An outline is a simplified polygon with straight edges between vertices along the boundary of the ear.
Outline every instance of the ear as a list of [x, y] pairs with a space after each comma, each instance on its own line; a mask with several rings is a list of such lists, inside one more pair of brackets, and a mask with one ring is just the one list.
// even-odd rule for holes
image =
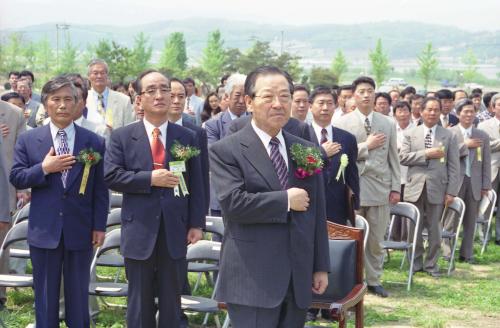
[[247, 110], [247, 112], [251, 112], [253, 111], [252, 106], [253, 102], [253, 98], [249, 97], [251, 96], [245, 95], [244, 98]]

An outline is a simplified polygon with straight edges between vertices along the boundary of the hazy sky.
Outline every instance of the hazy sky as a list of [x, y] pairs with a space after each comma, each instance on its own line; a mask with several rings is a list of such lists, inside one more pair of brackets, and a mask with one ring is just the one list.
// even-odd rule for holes
[[500, 30], [500, 0], [494, 0], [342, 0], [249, 0], [193, 0], [189, 1], [149, 0], [77, 0], [0, 0], [0, 29], [28, 26], [43, 23], [97, 24], [101, 25], [134, 25], [172, 19], [199, 17], [222, 18], [280, 24], [291, 24], [296, 25], [330, 23], [350, 24], [379, 21], [415, 21], [455, 26], [471, 31], [492, 30]]

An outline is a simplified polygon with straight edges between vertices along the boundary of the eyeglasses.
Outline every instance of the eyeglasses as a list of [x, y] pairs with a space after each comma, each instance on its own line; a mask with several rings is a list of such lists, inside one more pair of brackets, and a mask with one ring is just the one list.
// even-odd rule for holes
[[140, 95], [145, 94], [151, 97], [155, 96], [159, 90], [160, 95], [164, 96], [168, 95], [171, 91], [171, 89], [169, 88], [150, 88], [152, 89], [147, 89], [144, 91], [140, 93], [142, 94]]
[[290, 94], [282, 94], [278, 95], [268, 94], [264, 94], [266, 95], [261, 95], [259, 96], [257, 95], [254, 97], [261, 98], [263, 102], [267, 104], [271, 104], [272, 103], [274, 99], [278, 99], [278, 101], [282, 104], [286, 104], [290, 102], [292, 98]]

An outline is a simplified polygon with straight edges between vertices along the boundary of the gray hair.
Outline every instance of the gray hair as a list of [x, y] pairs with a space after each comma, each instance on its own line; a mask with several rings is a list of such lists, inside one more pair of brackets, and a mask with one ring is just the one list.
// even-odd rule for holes
[[96, 65], [101, 65], [105, 66], [106, 70], [106, 73], [109, 73], [109, 70], [108, 65], [104, 60], [95, 58], [97, 59], [92, 59], [89, 63], [87, 67], [88, 69], [88, 75], [90, 75], [91, 68]]
[[230, 75], [230, 76], [227, 80], [226, 84], [224, 87], [224, 91], [226, 95], [230, 96], [233, 90], [236, 85], [242, 85], [244, 86], [246, 78], [246, 75], [238, 73], [235, 73]]
[[460, 113], [465, 106], [473, 106], [473, 102], [471, 99], [465, 98], [464, 99], [460, 99], [456, 104], [455, 106], [455, 110], [457, 114], [461, 114]]
[[494, 108], [495, 106], [496, 101], [500, 99], [500, 93], [497, 93], [491, 98], [490, 103], [491, 108]]
[[71, 90], [72, 95], [76, 104], [78, 100], [78, 93], [76, 88], [72, 82], [67, 77], [61, 76], [57, 76], [46, 83], [43, 87], [41, 93], [41, 100], [43, 105], [47, 108], [47, 101], [49, 96], [62, 88], [69, 87]]

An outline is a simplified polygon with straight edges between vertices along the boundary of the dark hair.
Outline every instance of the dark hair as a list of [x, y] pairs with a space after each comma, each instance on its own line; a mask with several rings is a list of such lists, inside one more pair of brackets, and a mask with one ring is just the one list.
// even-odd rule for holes
[[480, 99], [482, 96], [482, 94], [480, 93], [474, 92], [467, 98], [471, 99], [479, 97]]
[[71, 89], [75, 104], [78, 100], [78, 95], [75, 87], [71, 80], [65, 76], [61, 75], [50, 80], [42, 87], [41, 96], [41, 100], [45, 107], [47, 104], [47, 99], [49, 95], [63, 88], [68, 87]]
[[427, 103], [431, 101], [434, 101], [438, 103], [439, 104], [440, 112], [441, 110], [441, 104], [440, 99], [439, 99], [435, 97], [425, 97], [422, 104], [422, 110], [424, 110], [426, 106]]
[[186, 77], [188, 78], [185, 78], [183, 82], [184, 84], [184, 85], [189, 83], [193, 84], [194, 87], [196, 85], [194, 80], [190, 77]]
[[[150, 74], [152, 73], [156, 73], [163, 74], [157, 70], [153, 69], [149, 69], [144, 71], [139, 74], [136, 80], [135, 87], [136, 85], [135, 92], [136, 90], [137, 94], [141, 94], [142, 92], [142, 80], [145, 76]], [[168, 81], [168, 78], [167, 79]]]
[[293, 94], [294, 88], [293, 81], [290, 75], [285, 71], [275, 66], [260, 66], [255, 69], [248, 74], [245, 80], [244, 87], [245, 94], [253, 98], [255, 97], [255, 85], [258, 77], [265, 75], [282, 75], [288, 81], [290, 94]]
[[186, 87], [183, 81], [177, 78], [173, 77], [169, 79], [170, 81], [170, 87], [172, 84], [172, 82], [176, 82], [180, 84], [183, 88], [186, 95], [187, 95], [187, 92]]
[[23, 77], [24, 76], [30, 76], [32, 82], [35, 82], [35, 78], [33, 73], [31, 71], [27, 70], [22, 70], [24, 71], [19, 72], [19, 78]]
[[401, 91], [400, 96], [402, 98], [404, 98], [406, 95], [411, 93], [412, 94], [416, 94], [416, 90], [415, 88], [411, 86], [407, 86], [406, 88]]
[[317, 96], [322, 95], [331, 95], [335, 104], [337, 104], [338, 97], [336, 93], [332, 91], [332, 89], [326, 86], [318, 85], [320, 86], [316, 86], [312, 91], [309, 97], [309, 102], [312, 104]]
[[414, 103], [412, 102], [418, 99], [422, 99], [425, 97], [419, 94], [415, 94], [411, 96], [409, 103], [411, 105]]
[[221, 85], [224, 85], [224, 82], [229, 78], [230, 74], [225, 74], [221, 77], [220, 81]]
[[487, 109], [488, 108], [489, 108], [491, 100], [494, 95], [498, 93], [499, 92], [489, 92], [485, 94], [484, 94], [483, 98], [483, 102]]
[[381, 97], [385, 98], [388, 102], [389, 106], [391, 105], [392, 101], [392, 100], [389, 94], [385, 92], [379, 92], [375, 94], [375, 103], [379, 97]]
[[340, 86], [336, 84], [333, 84], [331, 88], [333, 92], [337, 92], [339, 90]]
[[473, 93], [480, 93], [482, 96], [483, 92], [481, 88], [475, 88], [470, 92]]
[[439, 100], [448, 99], [452, 99], [454, 98], [452, 92], [448, 89], [442, 89], [436, 92], [436, 96]]
[[295, 84], [294, 87], [294, 92], [299, 91], [305, 91], [308, 95], [309, 97], [310, 92], [308, 88], [304, 85], [300, 84]]
[[466, 91], [461, 89], [459, 89], [454, 91], [453, 92], [453, 100], [456, 100], [456, 94], [460, 92], [466, 93], [465, 94], [467, 98], [468, 96], [468, 95]]
[[[88, 94], [88, 87], [87, 82], [80, 74], [76, 73], [70, 73], [65, 75], [63, 75], [67, 78], [72, 82], [75, 87], [80, 89], [82, 92], [82, 98], [86, 103], [86, 101]], [[83, 84], [80, 82], [82, 80]]]
[[19, 77], [19, 72], [17, 71], [10, 71], [8, 74], [8, 78], [12, 77], [11, 76], [11, 75], [15, 75]]
[[117, 82], [112, 85], [112, 90], [116, 91], [120, 88], [123, 88], [127, 90], [128, 88], [128, 84], [127, 87], [124, 83], [120, 82]]
[[408, 109], [411, 114], [411, 108], [410, 104], [406, 101], [397, 101], [393, 107], [393, 112], [395, 115], [397, 108], [404, 108]]
[[461, 114], [460, 113], [464, 107], [468, 105], [473, 106], [473, 103], [471, 99], [465, 98], [460, 100], [459, 100], [455, 107], [455, 110], [457, 114]]
[[339, 86], [339, 87], [337, 91], [338, 95], [340, 95], [342, 91], [347, 90], [352, 91], [352, 85], [343, 85]]
[[370, 85], [375, 89], [376, 87], [375, 81], [371, 78], [366, 76], [361, 76], [359, 77], [353, 81], [352, 86], [352, 90], [354, 93], [358, 85], [365, 83], [369, 84]]
[[206, 97], [201, 115], [201, 121], [204, 122], [208, 120], [212, 117], [212, 114], [217, 114], [222, 111], [219, 105], [214, 111], [211, 107], [209, 101], [210, 97], [214, 96], [218, 98], [218, 94], [215, 92], [210, 92]]
[[4, 101], [8, 102], [11, 99], [21, 99], [24, 104], [25, 104], [25, 99], [19, 93], [15, 92], [11, 92], [9, 93], [4, 94], [1, 96], [1, 100]]

